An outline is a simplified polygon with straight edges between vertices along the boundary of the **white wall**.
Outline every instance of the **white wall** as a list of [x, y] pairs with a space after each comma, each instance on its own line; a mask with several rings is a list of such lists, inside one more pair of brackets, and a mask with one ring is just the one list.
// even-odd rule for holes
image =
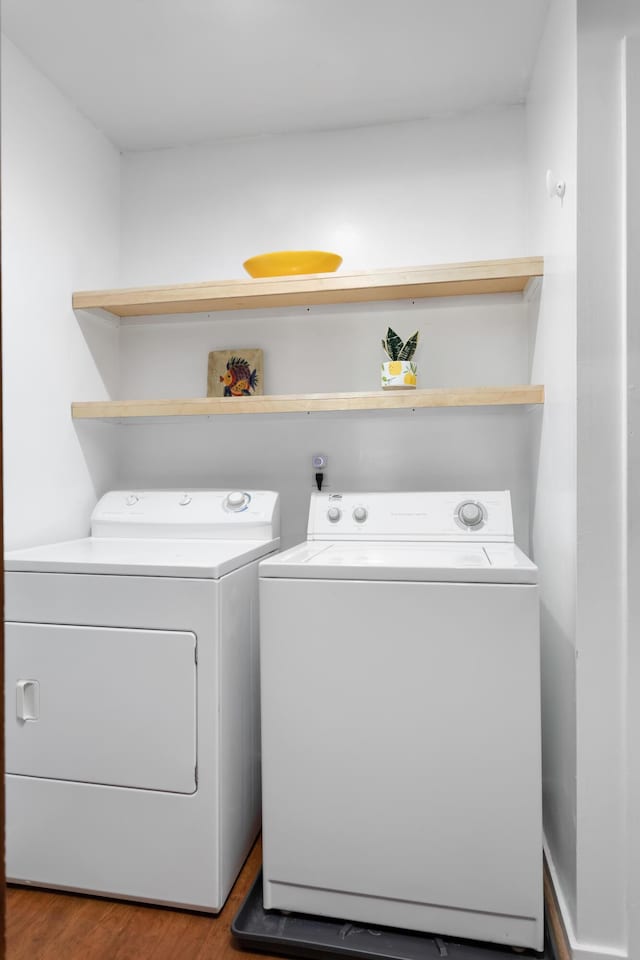
[[[532, 443], [532, 553], [540, 568], [541, 609], [544, 825], [548, 858], [555, 870], [556, 885], [567, 903], [569, 926], [575, 921], [577, 880], [576, 853], [576, 622], [576, 233], [576, 113], [577, 107], [576, 0], [552, 0], [528, 97], [527, 116], [531, 247], [545, 255], [545, 274], [538, 316], [534, 321], [532, 378], [545, 384], [545, 402], [540, 434]], [[567, 183], [563, 202], [546, 194], [546, 170]]]
[[[533, 524], [533, 551], [541, 567], [543, 606], [543, 675], [545, 830], [548, 851], [575, 960], [640, 956], [640, 885], [637, 862], [640, 851], [637, 835], [629, 857], [628, 819], [637, 828], [633, 803], [639, 800], [637, 715], [634, 709], [638, 673], [624, 674], [637, 661], [636, 640], [625, 623], [627, 592], [627, 506], [626, 379], [629, 374], [625, 335], [635, 336], [625, 298], [634, 288], [635, 265], [631, 264], [627, 290], [624, 242], [628, 200], [624, 191], [624, 34], [640, 32], [640, 8], [635, 0], [603, 4], [595, 0], [552, 0], [529, 102], [529, 130], [533, 237], [543, 237], [545, 276], [533, 361], [534, 378], [545, 382], [547, 399], [543, 417]], [[543, 195], [545, 167], [568, 182], [563, 206]], [[629, 579], [630, 598], [638, 586]], [[634, 395], [630, 378], [630, 413]]]
[[226, 142], [212, 146], [128, 154], [123, 161], [123, 283], [130, 285], [243, 277], [242, 262], [249, 256], [271, 250], [308, 248], [334, 250], [344, 255], [343, 270], [349, 270], [528, 255], [525, 218], [524, 147], [524, 110], [517, 107], [471, 114], [459, 119], [407, 123], [305, 135], [278, 136]]
[[[628, 931], [627, 900], [628, 843], [626, 797], [627, 763], [626, 736], [631, 750], [639, 745], [637, 729], [625, 730], [627, 657], [625, 611], [626, 595], [626, 511], [627, 453], [625, 415], [626, 399], [626, 288], [624, 249], [626, 202], [624, 187], [624, 34], [640, 34], [640, 7], [635, 0], [619, 0], [606, 6], [594, 0], [582, 0], [578, 5], [578, 186], [580, 201], [578, 220], [578, 576], [577, 763], [578, 906], [575, 929], [579, 940], [604, 953], [627, 949]], [[629, 267], [636, 274], [637, 263]]]
[[2, 37], [2, 203], [5, 543], [8, 548], [86, 534], [89, 513], [98, 495], [114, 481], [114, 441], [110, 429], [80, 438], [70, 418], [70, 400], [107, 397], [117, 382], [117, 329], [86, 318], [82, 328], [71, 310], [71, 290], [116, 283], [118, 263], [120, 159], [116, 150], [31, 66], [11, 42]]
[[626, 189], [625, 251], [627, 364], [626, 375], [627, 412], [626, 421], [628, 453], [626, 487], [628, 540], [627, 545], [627, 674], [626, 695], [627, 721], [627, 761], [629, 766], [627, 805], [629, 820], [628, 872], [629, 876], [629, 957], [640, 956], [640, 748], [640, 698], [635, 694], [640, 687], [640, 591], [636, 588], [640, 581], [640, 391], [638, 387], [640, 379], [640, 271], [635, 267], [640, 261], [640, 102], [640, 35], [626, 38], [624, 53], [625, 67], [625, 149], [623, 177]]
[[[337, 250], [345, 256], [342, 270], [531, 254], [526, 239], [523, 108], [511, 108], [453, 120], [402, 124], [324, 134], [281, 137], [125, 156], [123, 174], [123, 259], [126, 284], [242, 276], [242, 260], [264, 250], [303, 246]], [[283, 494], [283, 532], [286, 543], [304, 537], [312, 473], [309, 458], [318, 451], [329, 455], [328, 485], [332, 489], [512, 488], [519, 542], [527, 548], [528, 534], [527, 410], [516, 409], [432, 411], [415, 414], [239, 418], [124, 428], [121, 437], [121, 483], [128, 484], [273, 486]], [[206, 392], [207, 353], [213, 349], [261, 347], [265, 354], [265, 393], [379, 389], [380, 340], [390, 323], [404, 338], [419, 328], [419, 386], [529, 383], [526, 307], [519, 296], [258, 311], [122, 324], [122, 397], [199, 396]]]

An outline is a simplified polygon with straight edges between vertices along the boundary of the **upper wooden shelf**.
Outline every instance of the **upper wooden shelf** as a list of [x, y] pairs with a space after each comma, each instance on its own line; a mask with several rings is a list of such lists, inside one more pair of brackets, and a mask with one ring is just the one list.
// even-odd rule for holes
[[200, 398], [127, 401], [98, 401], [78, 402], [72, 403], [72, 418], [77, 419], [127, 419], [131, 418], [290, 413], [412, 409], [431, 407], [488, 406], [539, 404], [544, 403], [544, 388], [540, 385], [523, 385], [517, 386], [456, 388], [317, 394], [279, 395], [227, 398]]
[[543, 275], [543, 258], [530, 257], [351, 273], [338, 273], [259, 279], [216, 281], [203, 283], [114, 290], [74, 292], [72, 301], [74, 309], [102, 309], [120, 317], [132, 317], [273, 307], [301, 306], [485, 294], [522, 292], [530, 280]]

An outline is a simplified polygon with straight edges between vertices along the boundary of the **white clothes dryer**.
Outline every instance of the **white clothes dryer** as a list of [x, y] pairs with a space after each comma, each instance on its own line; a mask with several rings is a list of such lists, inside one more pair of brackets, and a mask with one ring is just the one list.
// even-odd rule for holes
[[7, 876], [10, 881], [187, 907], [208, 912], [219, 912], [260, 827], [260, 784], [258, 637], [258, 561], [279, 546], [279, 496], [269, 491], [144, 491], [108, 492], [94, 508], [89, 538], [6, 553], [6, 728]]
[[260, 564], [264, 907], [538, 949], [543, 947], [539, 622], [537, 568], [514, 543], [509, 492], [312, 494], [307, 541]]

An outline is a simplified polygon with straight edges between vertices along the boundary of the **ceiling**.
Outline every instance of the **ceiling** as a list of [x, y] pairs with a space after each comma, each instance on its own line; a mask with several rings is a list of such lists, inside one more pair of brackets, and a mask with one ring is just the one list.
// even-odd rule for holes
[[2, 31], [115, 145], [125, 151], [152, 149], [231, 138], [349, 127], [431, 117], [524, 101], [549, 0], [2, 0]]

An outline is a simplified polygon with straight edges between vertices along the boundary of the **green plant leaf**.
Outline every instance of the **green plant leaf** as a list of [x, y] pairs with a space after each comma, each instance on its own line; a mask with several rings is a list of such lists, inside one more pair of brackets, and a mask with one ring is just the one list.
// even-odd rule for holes
[[387, 353], [388, 353], [387, 343], [386, 340], [382, 339], [381, 343], [382, 345], [382, 347], [386, 354]]
[[386, 343], [386, 352], [391, 360], [396, 360], [400, 359], [400, 353], [402, 350], [404, 345], [400, 337], [389, 327], [387, 332]]
[[397, 359], [402, 360], [410, 360], [414, 355], [417, 345], [419, 336], [419, 332], [417, 330], [406, 342], [402, 348], [400, 353]]

